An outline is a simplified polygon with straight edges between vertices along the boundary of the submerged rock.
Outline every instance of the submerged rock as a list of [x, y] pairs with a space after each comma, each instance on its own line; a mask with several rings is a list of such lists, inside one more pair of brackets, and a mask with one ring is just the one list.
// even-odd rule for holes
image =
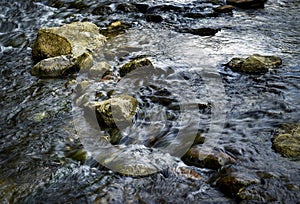
[[229, 5], [221, 5], [223, 6], [219, 6], [215, 8], [214, 7], [214, 11], [218, 13], [232, 13], [233, 9], [233, 6]]
[[130, 12], [137, 12], [139, 11], [135, 5], [134, 4], [126, 3], [120, 3], [122, 4], [118, 4], [116, 7], [117, 10], [127, 13]]
[[273, 68], [277, 67], [282, 64], [282, 60], [279, 57], [275, 56], [265, 56], [257, 54], [254, 54], [246, 58], [233, 58], [229, 63], [228, 61], [227, 66], [232, 70], [238, 72], [240, 72], [252, 74], [261, 74], [265, 73], [270, 69], [268, 68]]
[[100, 33], [105, 36], [111, 38], [116, 37], [116, 36], [121, 34], [123, 33], [130, 28], [131, 28], [131, 25], [128, 23], [120, 21], [115, 21], [117, 22], [112, 22], [107, 28], [103, 29], [100, 30]]
[[98, 120], [101, 126], [115, 127], [117, 125], [118, 127], [123, 126], [129, 126], [132, 121], [137, 109], [138, 103], [136, 99], [128, 95], [119, 95], [107, 100], [100, 102], [93, 102], [89, 104], [90, 108], [91, 108], [95, 107]]
[[218, 169], [226, 164], [233, 163], [236, 161], [233, 158], [228, 155], [224, 153], [215, 151], [211, 152], [207, 152], [201, 149], [202, 145], [195, 145], [184, 155], [183, 160], [185, 163], [199, 167], [203, 167], [213, 169]]
[[150, 22], [159, 23], [163, 21], [163, 17], [159, 15], [155, 14], [147, 14], [146, 17], [146, 21]]
[[216, 28], [187, 28], [189, 29], [184, 29], [179, 32], [186, 33], [190, 33], [194, 35], [205, 36], [212, 36], [214, 35], [222, 29]]
[[233, 5], [241, 8], [248, 9], [264, 8], [264, 4], [268, 1], [266, 0], [227, 0], [227, 4]]
[[184, 17], [197, 19], [195, 18], [203, 18], [206, 16], [201, 13], [188, 12], [190, 13], [186, 13], [182, 16]]
[[97, 15], [108, 15], [113, 13], [113, 11], [109, 4], [107, 3], [103, 3], [105, 4], [101, 4], [99, 5], [95, 8], [94, 9], [92, 12], [92, 14]]
[[293, 124], [291, 125], [285, 125], [278, 129], [275, 134], [272, 140], [273, 146], [276, 152], [280, 153], [281, 154], [285, 157], [299, 157], [300, 159], [300, 124]]
[[59, 77], [71, 70], [87, 69], [93, 66], [93, 59], [91, 52], [97, 48], [101, 47], [105, 41], [105, 37], [99, 33], [99, 28], [95, 24], [88, 22], [76, 22], [59, 27], [45, 28], [40, 29], [32, 51], [33, 58], [41, 61], [34, 66], [31, 70], [32, 75], [43, 77]]
[[149, 59], [145, 58], [140, 58], [142, 59], [136, 59], [129, 62], [124, 65], [119, 69], [119, 73], [121, 77], [123, 77], [130, 72], [136, 69], [143, 67], [153, 67], [153, 65], [151, 61]]

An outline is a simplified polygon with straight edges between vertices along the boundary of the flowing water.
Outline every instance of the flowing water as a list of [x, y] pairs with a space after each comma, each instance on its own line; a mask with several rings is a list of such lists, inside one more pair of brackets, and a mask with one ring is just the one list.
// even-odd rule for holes
[[[160, 12], [165, 20], [158, 24], [146, 22], [142, 14], [137, 12], [126, 13], [118, 12], [106, 17], [96, 15], [91, 12], [101, 1], [85, 1], [86, 7], [81, 9], [70, 1], [56, 1], [38, 0], [26, 1], [0, 1], [0, 16], [1, 116], [0, 137], [0, 198], [2, 203], [171, 203], [235, 203], [235, 200], [226, 196], [217, 188], [206, 181], [216, 172], [205, 168], [189, 167], [202, 176], [200, 180], [188, 179], [163, 168], [180, 164], [180, 158], [195, 139], [187, 135], [195, 135], [199, 130], [207, 139], [207, 146], [213, 146], [234, 157], [236, 161], [232, 168], [248, 177], [260, 178], [256, 175], [266, 174], [271, 175], [253, 187], [253, 192], [259, 192], [265, 200], [283, 203], [297, 203], [300, 199], [300, 161], [286, 158], [273, 151], [271, 139], [276, 128], [281, 124], [300, 121], [300, 15], [300, 3], [296, 1], [269, 0], [264, 9], [252, 10], [235, 9], [232, 15], [226, 15], [194, 19], [185, 18], [176, 12]], [[147, 56], [153, 63], [155, 70], [125, 77], [119, 82], [109, 84], [95, 83], [90, 96], [94, 97], [98, 93], [103, 93], [105, 98], [108, 91], [113, 89], [120, 93], [127, 93], [136, 97], [140, 104], [140, 108], [131, 128], [119, 128], [123, 136], [119, 147], [127, 150], [116, 153], [122, 155], [119, 160], [129, 167], [135, 162], [139, 165], [159, 165], [157, 173], [144, 176], [124, 176], [96, 162], [92, 150], [96, 145], [91, 145], [85, 138], [91, 138], [99, 133], [82, 120], [80, 114], [74, 106], [74, 89], [66, 84], [74, 78], [79, 80], [83, 77], [81, 73], [58, 79], [39, 79], [30, 75], [29, 71], [34, 63], [31, 57], [31, 49], [39, 28], [57, 26], [67, 23], [88, 20], [102, 27], [113, 21], [120, 20], [129, 22], [133, 25], [127, 32], [109, 40], [99, 54], [97, 60], [105, 61], [115, 68], [119, 67], [130, 59], [139, 56]], [[245, 57], [254, 53], [281, 56], [284, 65], [261, 76], [234, 73], [222, 65], [234, 57]], [[149, 1], [145, 0], [145, 4], [153, 5], [170, 4], [192, 9], [203, 7], [202, 13], [210, 13], [213, 4], [205, 1]], [[222, 28], [215, 36], [200, 36], [177, 32], [178, 28], [205, 27]], [[71, 156], [70, 150], [79, 150], [83, 148], [90, 154], [87, 161], [78, 161]], [[154, 136], [157, 140], [150, 150], [142, 145], [149, 146], [149, 137]], [[113, 154], [104, 148], [100, 153], [106, 159]], [[209, 104], [209, 108], [198, 110], [199, 104]], [[126, 157], [134, 154], [134, 159]]]

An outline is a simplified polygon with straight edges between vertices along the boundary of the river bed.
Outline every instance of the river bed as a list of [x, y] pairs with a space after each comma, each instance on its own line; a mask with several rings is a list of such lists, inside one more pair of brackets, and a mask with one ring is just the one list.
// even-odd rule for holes
[[[171, 170], [160, 169], [157, 173], [144, 176], [125, 176], [100, 164], [91, 157], [84, 161], [76, 159], [71, 151], [88, 150], [81, 137], [77, 121], [79, 117], [74, 109], [74, 90], [67, 85], [70, 80], [81, 79], [81, 72], [58, 79], [40, 79], [30, 75], [29, 70], [34, 64], [31, 55], [32, 46], [39, 28], [57, 26], [76, 21], [91, 21], [101, 28], [116, 20], [130, 22], [133, 26], [125, 32], [109, 40], [99, 55], [98, 61], [104, 60], [113, 67], [117, 67], [137, 56], [147, 56], [161, 72], [151, 78], [143, 78], [138, 86], [159, 85], [163, 92], [152, 86], [138, 90], [131, 77], [124, 78], [118, 83], [99, 86], [100, 91], [117, 87], [118, 91], [133, 94], [144, 107], [144, 112], [140, 112], [135, 121], [134, 138], [141, 142], [150, 134], [164, 132], [164, 140], [152, 148], [157, 149], [166, 149], [166, 145], [177, 135], [189, 131], [194, 133], [200, 131], [215, 147], [236, 159], [229, 169], [257, 181], [248, 191], [258, 195], [260, 202], [297, 203], [300, 199], [300, 161], [283, 157], [272, 149], [272, 139], [275, 128], [284, 123], [300, 123], [300, 27], [300, 3], [284, 0], [268, 0], [264, 9], [246, 10], [235, 8], [233, 14], [197, 19], [188, 19], [175, 12], [161, 12], [164, 21], [160, 23], [147, 22], [141, 13], [133, 12], [116, 12], [109, 16], [101, 16], [91, 13], [100, 1], [85, 1], [86, 9], [79, 8], [68, 1], [53, 1], [43, 0], [23, 1], [0, 1], [0, 37], [1, 95], [0, 190], [0, 203], [200, 203], [235, 203], [241, 201], [228, 195], [209, 181], [218, 171], [206, 168], [188, 167], [199, 175], [202, 179], [193, 179], [182, 176]], [[254, 53], [269, 55], [278, 55], [284, 62], [280, 68], [271, 70], [263, 75], [247, 75], [233, 72], [224, 66], [232, 57], [246, 57]], [[150, 5], [171, 4], [183, 7], [204, 6], [203, 14], [209, 13], [213, 5], [207, 1], [162, 1], [142, 1]], [[178, 28], [212, 27], [222, 29], [213, 36], [201, 36], [178, 32]], [[178, 105], [169, 109], [155, 102], [152, 97], [157, 97], [169, 92]], [[173, 155], [172, 159], [163, 161], [166, 166], [172, 166], [175, 160], [180, 163], [181, 153], [175, 154], [181, 149], [176, 146], [175, 150], [170, 147], [167, 152]], [[195, 108], [194, 104], [211, 104], [211, 108], [202, 112]], [[145, 164], [154, 161], [144, 156], [141, 162]], [[144, 114], [148, 116], [149, 121], [143, 119]]]

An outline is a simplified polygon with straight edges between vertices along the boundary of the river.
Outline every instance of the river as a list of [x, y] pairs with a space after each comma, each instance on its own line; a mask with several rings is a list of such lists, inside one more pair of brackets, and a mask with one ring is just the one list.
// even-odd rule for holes
[[[263, 9], [246, 10], [235, 8], [233, 14], [190, 19], [176, 12], [159, 11], [165, 20], [160, 23], [146, 22], [141, 12], [114, 12], [106, 17], [92, 13], [93, 9], [103, 1], [87, 0], [84, 7], [67, 0], [60, 1], [48, 0], [0, 1], [0, 56], [1, 96], [0, 116], [1, 120], [0, 133], [0, 203], [201, 203], [237, 203], [236, 199], [224, 194], [218, 187], [208, 181], [217, 171], [205, 168], [189, 167], [200, 175], [202, 179], [188, 179], [163, 169], [156, 173], [144, 176], [125, 176], [100, 164], [90, 155], [87, 160], [78, 161], [72, 153], [83, 150], [89, 152], [89, 146], [84, 144], [81, 134], [94, 134], [93, 130], [80, 133], [77, 113], [74, 109], [74, 90], [67, 85], [70, 80], [80, 79], [81, 72], [58, 79], [40, 79], [30, 75], [29, 70], [34, 64], [31, 55], [32, 47], [39, 28], [57, 26], [76, 21], [91, 21], [101, 28], [116, 20], [127, 21], [133, 26], [125, 32], [109, 40], [99, 55], [99, 60], [104, 60], [114, 68], [137, 56], [147, 56], [160, 71], [148, 78], [143, 75], [137, 75], [140, 80], [138, 88], [134, 78], [126, 77], [118, 83], [100, 86], [94, 90], [105, 93], [113, 88], [120, 92], [133, 94], [143, 106], [136, 118], [132, 132], [125, 129], [124, 134], [131, 134], [141, 144], [149, 134], [163, 133], [163, 140], [152, 148], [165, 150], [179, 160], [182, 155], [181, 150], [186, 151], [183, 140], [178, 140], [177, 146], [166, 145], [173, 141], [176, 136], [200, 131], [209, 140], [210, 144], [235, 158], [235, 163], [230, 167], [246, 177], [258, 178], [259, 182], [252, 187], [252, 192], [259, 194], [262, 202], [297, 203], [300, 199], [300, 160], [285, 158], [273, 150], [271, 139], [276, 128], [283, 123], [300, 122], [300, 5], [299, 1], [277, 0], [269, 0]], [[246, 57], [254, 53], [269, 55], [276, 55], [282, 58], [283, 63], [280, 68], [271, 70], [263, 75], [247, 75], [233, 72], [224, 66], [232, 57]], [[203, 15], [210, 13], [213, 6], [209, 1], [166, 0], [154, 1], [139, 1], [151, 6], [170, 4], [183, 8], [200, 9]], [[212, 27], [222, 29], [213, 36], [201, 36], [178, 32], [178, 28]], [[175, 106], [165, 106], [158, 103], [155, 99], [168, 96]], [[153, 163], [156, 158], [149, 159], [144, 155], [136, 155], [143, 164]], [[199, 111], [194, 104], [210, 104], [210, 110]], [[112, 9], [119, 2], [109, 3]], [[164, 165], [174, 165], [166, 159]], [[130, 166], [132, 162], [129, 158], [126, 164]]]

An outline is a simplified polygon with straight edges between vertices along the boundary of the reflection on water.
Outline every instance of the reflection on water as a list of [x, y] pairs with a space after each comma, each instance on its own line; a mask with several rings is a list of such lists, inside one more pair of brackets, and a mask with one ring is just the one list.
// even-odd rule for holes
[[[92, 157], [81, 163], [66, 155], [67, 147], [82, 149], [80, 137], [74, 125], [72, 107], [72, 89], [65, 86], [72, 76], [61, 79], [36, 79], [27, 72], [33, 64], [31, 57], [31, 48], [38, 29], [44, 26], [55, 26], [74, 21], [89, 20], [102, 27], [114, 20], [122, 19], [133, 22], [134, 26], [124, 34], [110, 40], [97, 60], [104, 60], [114, 67], [119, 67], [130, 59], [137, 56], [147, 56], [153, 63], [156, 68], [171, 76], [163, 81], [157, 76], [149, 87], [141, 85], [143, 89], [129, 89], [131, 81], [125, 78], [117, 85], [120, 92], [132, 92], [144, 106], [137, 115], [135, 132], [141, 132], [134, 137], [141, 142], [149, 133], [164, 132], [163, 139], [154, 146], [158, 149], [163, 149], [185, 126], [187, 120], [191, 120], [189, 131], [193, 132], [199, 130], [221, 150], [236, 158], [237, 162], [233, 168], [250, 176], [249, 177], [266, 172], [274, 176], [270, 179], [264, 179], [257, 185], [252, 188], [257, 192], [265, 192], [279, 202], [284, 201], [296, 202], [300, 199], [296, 186], [299, 190], [300, 173], [299, 162], [284, 158], [274, 152], [271, 147], [271, 140], [274, 129], [284, 122], [299, 122], [300, 68], [300, 29], [298, 25], [300, 8], [296, 2], [270, 0], [264, 9], [250, 11], [237, 9], [231, 15], [199, 19], [185, 19], [176, 14], [164, 14], [167, 20], [160, 24], [147, 23], [137, 15], [119, 13], [105, 19], [91, 14], [90, 10], [80, 11], [67, 6], [55, 7], [53, 1], [32, 1], [0, 2], [0, 64], [1, 68], [0, 145], [0, 191], [1, 202], [71, 202], [78, 203], [99, 202], [120, 203], [133, 201], [154, 202], [208, 201], [221, 202], [234, 202], [205, 181], [214, 173], [212, 170], [190, 167], [202, 177], [198, 180], [189, 180], [175, 173], [172, 165], [180, 163], [177, 158], [171, 157], [162, 162], [163, 170], [159, 168], [159, 173], [141, 178], [125, 177], [115, 173], [97, 163]], [[253, 54], [279, 55], [283, 60], [283, 66], [260, 76], [241, 75], [221, 66], [235, 56], [244, 57]], [[156, 102], [157, 97], [161, 97], [153, 86], [160, 84], [171, 93], [168, 99], [182, 100], [180, 108], [192, 106], [187, 115], [181, 115], [182, 123], [176, 123], [181, 111]], [[208, 26], [222, 29], [214, 37], [202, 37], [176, 32], [176, 27], [201, 27]], [[196, 112], [194, 105], [212, 103], [210, 111], [202, 113]], [[120, 54], [126, 47], [140, 48], [125, 55]], [[176, 1], [176, 5], [188, 5], [198, 3], [194, 1]], [[144, 1], [152, 6], [172, 1]], [[112, 84], [97, 88], [107, 90], [117, 86]], [[86, 4], [92, 8], [98, 2], [86, 0]], [[146, 114], [154, 123], [150, 125], [143, 118]], [[105, 58], [108, 52], [112, 58]]]

